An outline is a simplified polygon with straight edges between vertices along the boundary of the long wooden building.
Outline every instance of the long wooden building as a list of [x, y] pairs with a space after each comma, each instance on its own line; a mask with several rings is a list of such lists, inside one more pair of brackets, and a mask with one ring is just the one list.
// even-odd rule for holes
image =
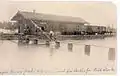
[[[42, 27], [41, 28], [42, 30], [46, 32], [48, 32], [52, 30], [52, 31], [57, 32], [63, 33], [64, 32], [68, 32], [81, 31], [85, 31], [84, 26], [84, 24], [88, 23], [90, 23], [81, 18], [75, 17], [65, 16], [61, 16], [46, 14], [33, 12], [19, 11], [10, 19], [13, 21], [17, 21], [18, 28], [18, 32], [20, 33], [32, 34], [36, 34], [36, 32], [40, 31], [36, 29], [39, 29], [34, 26]], [[28, 32], [27, 33], [25, 32], [25, 28]]]

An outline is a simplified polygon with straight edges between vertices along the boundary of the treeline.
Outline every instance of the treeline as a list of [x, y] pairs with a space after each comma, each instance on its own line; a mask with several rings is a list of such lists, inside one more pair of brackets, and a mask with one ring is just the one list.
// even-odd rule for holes
[[13, 30], [17, 28], [17, 24], [13, 24], [12, 22], [0, 22], [0, 29], [6, 29]]

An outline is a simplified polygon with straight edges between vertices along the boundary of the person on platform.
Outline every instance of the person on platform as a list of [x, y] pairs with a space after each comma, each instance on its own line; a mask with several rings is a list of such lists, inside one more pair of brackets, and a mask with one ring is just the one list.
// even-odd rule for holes
[[53, 39], [54, 35], [54, 32], [52, 31], [51, 30], [49, 34], [51, 39]]

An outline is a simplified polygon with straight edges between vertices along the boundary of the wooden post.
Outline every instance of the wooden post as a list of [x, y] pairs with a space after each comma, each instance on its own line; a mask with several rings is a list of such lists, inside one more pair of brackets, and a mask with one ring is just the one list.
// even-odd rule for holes
[[26, 43], [29, 44], [30, 40], [29, 38], [26, 38]]
[[73, 50], [73, 44], [72, 43], [68, 43], [68, 50], [71, 51]]
[[56, 41], [56, 43], [55, 47], [58, 49], [60, 46], [60, 42]]
[[91, 56], [90, 55], [90, 45], [85, 45], [85, 55]]
[[108, 60], [115, 60], [115, 48], [109, 48], [108, 56]]
[[50, 46], [50, 42], [48, 41], [46, 41], [46, 46]]
[[38, 44], [38, 40], [36, 39], [34, 39], [34, 44]]
[[0, 35], [0, 39], [3, 40], [3, 32], [1, 32]]
[[20, 45], [24, 42], [22, 40], [18, 40], [18, 45]]

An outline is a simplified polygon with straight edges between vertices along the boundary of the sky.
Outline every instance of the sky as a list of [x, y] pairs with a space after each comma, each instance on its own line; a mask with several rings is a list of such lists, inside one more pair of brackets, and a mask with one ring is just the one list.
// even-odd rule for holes
[[95, 24], [104, 24], [106, 25], [113, 24], [115, 28], [117, 23], [116, 24], [117, 19], [116, 14], [117, 16], [116, 11], [116, 7], [113, 3], [109, 2], [101, 2], [103, 1], [99, 2], [98, 1], [96, 2], [79, 2], [81, 1], [73, 2], [67, 2], [67, 1], [62, 2], [58, 1], [60, 2], [55, 2], [51, 1], [51, 2], [46, 1], [48, 2], [40, 1], [42, 2], [38, 1], [11, 1], [7, 2], [3, 1], [2, 3], [0, 0], [0, 5], [1, 5], [0, 9], [4, 9], [1, 11], [0, 12], [0, 21], [7, 21], [11, 19], [11, 17], [13, 17], [18, 10], [22, 11], [26, 11], [33, 12], [31, 11], [36, 10], [37, 13], [43, 13], [59, 15], [67, 16], [80, 17], [89, 22]]

